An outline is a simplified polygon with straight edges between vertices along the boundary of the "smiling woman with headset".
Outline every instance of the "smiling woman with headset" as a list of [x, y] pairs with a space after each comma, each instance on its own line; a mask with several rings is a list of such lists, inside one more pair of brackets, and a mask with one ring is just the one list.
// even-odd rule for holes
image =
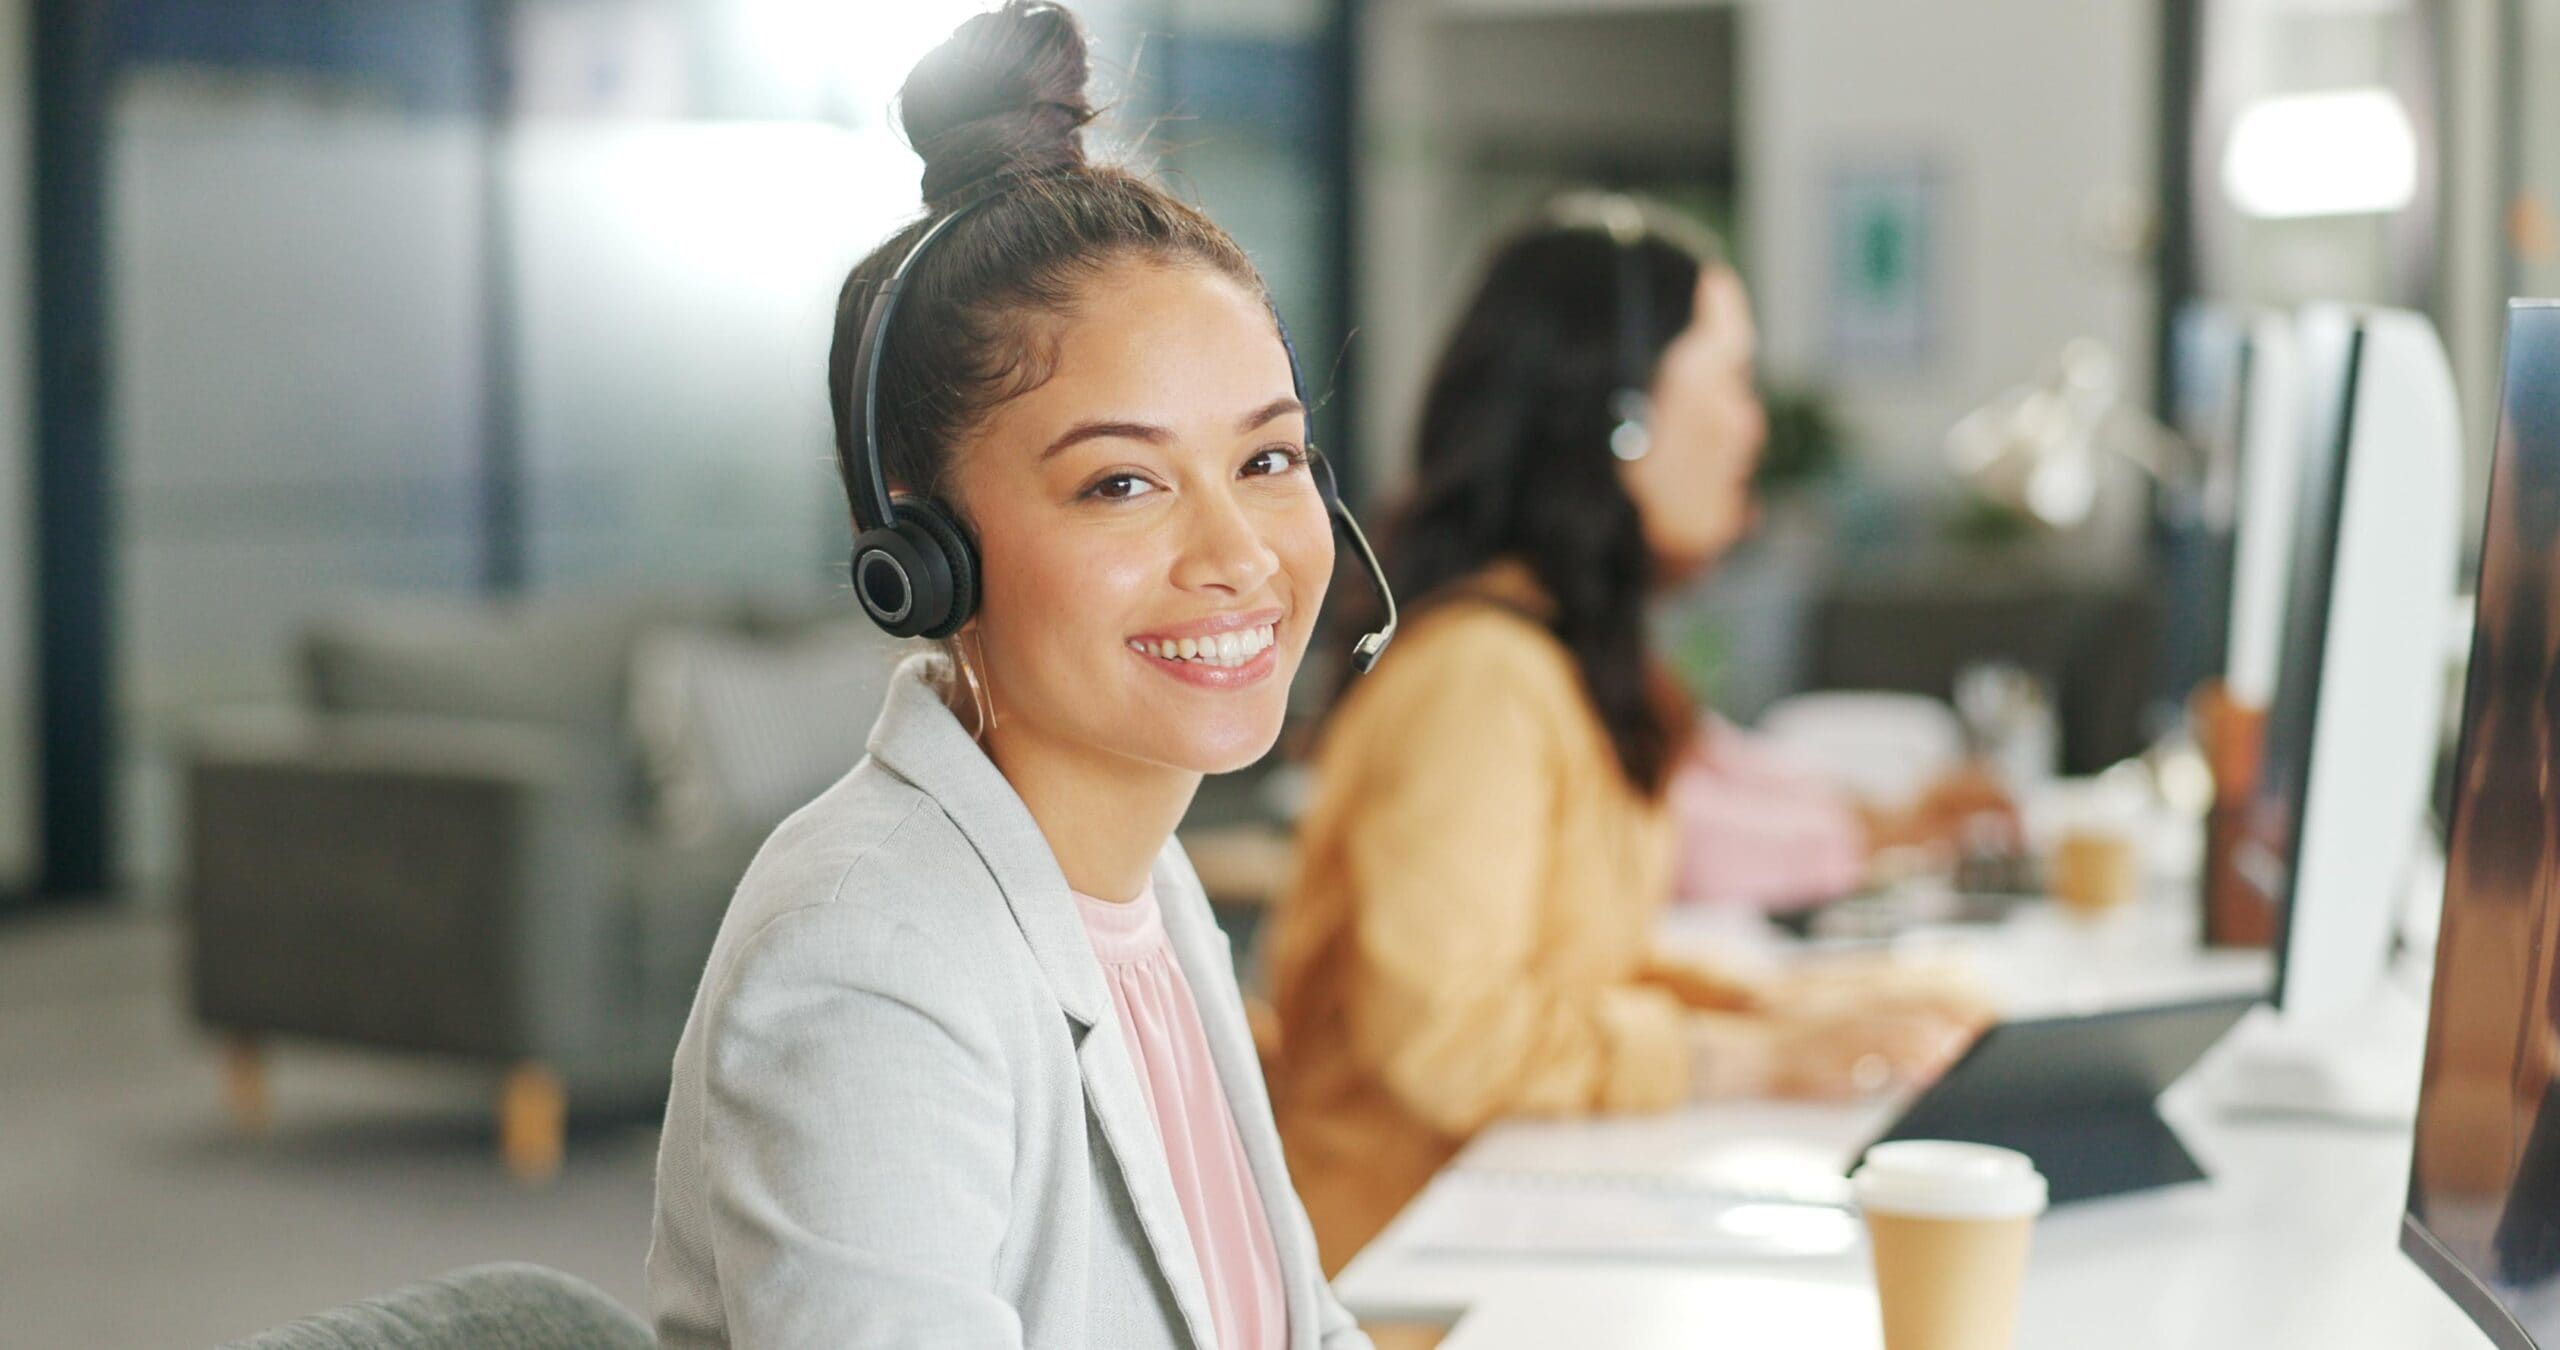
[[[1233, 241], [1198, 212], [1130, 173], [1084, 162], [1086, 56], [1074, 19], [1056, 6], [1018, 1], [968, 22], [917, 67], [899, 96], [901, 123], [923, 159], [926, 214], [855, 266], [840, 298], [828, 381], [857, 536], [850, 570], [857, 601], [887, 631], [943, 644], [902, 666], [860, 766], [777, 829], [750, 867], [725, 918], [675, 1061], [648, 1274], [662, 1343], [672, 1350], [733, 1345], [1310, 1348], [1367, 1344], [1328, 1290], [1280, 1152], [1226, 948], [1173, 833], [1203, 774], [1239, 768], [1269, 750], [1328, 584], [1336, 528], [1370, 561], [1308, 443], [1296, 365], [1258, 275]], [[1363, 641], [1355, 662], [1375, 659], [1384, 631]]]

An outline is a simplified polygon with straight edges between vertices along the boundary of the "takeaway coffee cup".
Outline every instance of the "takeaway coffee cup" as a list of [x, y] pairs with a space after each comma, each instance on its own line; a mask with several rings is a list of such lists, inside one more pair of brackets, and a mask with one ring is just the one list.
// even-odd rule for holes
[[1967, 1143], [1915, 1140], [1873, 1146], [1852, 1178], [1853, 1190], [1868, 1227], [1886, 1350], [2006, 1350], [2012, 1346], [2032, 1226], [2047, 1203], [2047, 1184], [2028, 1157], [2012, 1150]]
[[2141, 862], [2136, 842], [2128, 830], [2083, 825], [2066, 832], [2056, 845], [2050, 866], [2049, 889], [2065, 908], [2084, 917], [2098, 918], [2125, 906], [2139, 895], [2141, 888]]

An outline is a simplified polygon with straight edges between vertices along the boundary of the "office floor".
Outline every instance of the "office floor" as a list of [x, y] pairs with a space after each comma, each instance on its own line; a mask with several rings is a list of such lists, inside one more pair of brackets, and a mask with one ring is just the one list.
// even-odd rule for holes
[[274, 1060], [275, 1129], [260, 1140], [238, 1135], [221, 1110], [216, 1055], [183, 1013], [176, 925], [163, 915], [109, 915], [17, 919], [0, 925], [0, 1345], [203, 1349], [303, 1313], [467, 1264], [504, 1259], [539, 1261], [586, 1278], [636, 1309], [642, 1308], [656, 1131], [638, 1121], [574, 1127], [563, 1174], [541, 1190], [511, 1184], [495, 1161], [486, 1106], [494, 1080], [474, 1071], [381, 1056], [288, 1046]]

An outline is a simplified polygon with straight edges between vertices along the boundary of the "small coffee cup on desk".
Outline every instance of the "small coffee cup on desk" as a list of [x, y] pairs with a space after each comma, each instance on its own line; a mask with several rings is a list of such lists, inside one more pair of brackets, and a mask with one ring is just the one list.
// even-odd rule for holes
[[2139, 847], [2130, 830], [2119, 827], [2083, 824], [2068, 829], [2056, 843], [2048, 869], [2048, 886], [2055, 899], [2071, 912], [2095, 919], [2131, 904], [2139, 895], [2143, 884]]
[[2144, 840], [2146, 808], [2139, 791], [2113, 774], [2057, 787], [2039, 806], [2039, 833], [2045, 842], [2045, 890], [2068, 912], [2093, 921], [2125, 908], [2140, 898], [2145, 884]]
[[1886, 1350], [2005, 1350], [2013, 1344], [2032, 1226], [2047, 1205], [2047, 1183], [2025, 1154], [1986, 1145], [1912, 1139], [1875, 1145], [1852, 1176], [1853, 1191], [1868, 1227]]

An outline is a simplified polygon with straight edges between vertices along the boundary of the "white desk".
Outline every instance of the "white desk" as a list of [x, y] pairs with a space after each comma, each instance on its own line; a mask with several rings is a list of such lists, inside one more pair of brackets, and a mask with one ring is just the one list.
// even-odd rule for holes
[[[2293, 1350], [2475, 1350], [2489, 1344], [2395, 1247], [2409, 1154], [2407, 1135], [2322, 1125], [2224, 1121], [2197, 1100], [2197, 1073], [2166, 1097], [2163, 1110], [2214, 1178], [2209, 1182], [2053, 1210], [2039, 1225], [2021, 1315], [2020, 1350]], [[1880, 1345], [1863, 1246], [1839, 1255], [1684, 1264], [1627, 1259], [1528, 1259], [1414, 1251], [1400, 1218], [1343, 1271], [1336, 1288], [1363, 1318], [1456, 1324], [1443, 1350], [1498, 1350], [1502, 1347], [1874, 1347]], [[1654, 1118], [1503, 1124], [1486, 1131], [1452, 1165], [1568, 1174], [1708, 1172], [1745, 1142], [1777, 1142], [1843, 1162], [1892, 1115], [1892, 1107], [1735, 1106], [1694, 1108]], [[2031, 932], [1976, 946], [1977, 964], [2018, 1012], [2136, 994], [2170, 996], [2263, 985], [2264, 957], [2175, 960], [2122, 945], [2124, 938]], [[2111, 972], [2094, 995], [2085, 987], [2101, 967]]]

